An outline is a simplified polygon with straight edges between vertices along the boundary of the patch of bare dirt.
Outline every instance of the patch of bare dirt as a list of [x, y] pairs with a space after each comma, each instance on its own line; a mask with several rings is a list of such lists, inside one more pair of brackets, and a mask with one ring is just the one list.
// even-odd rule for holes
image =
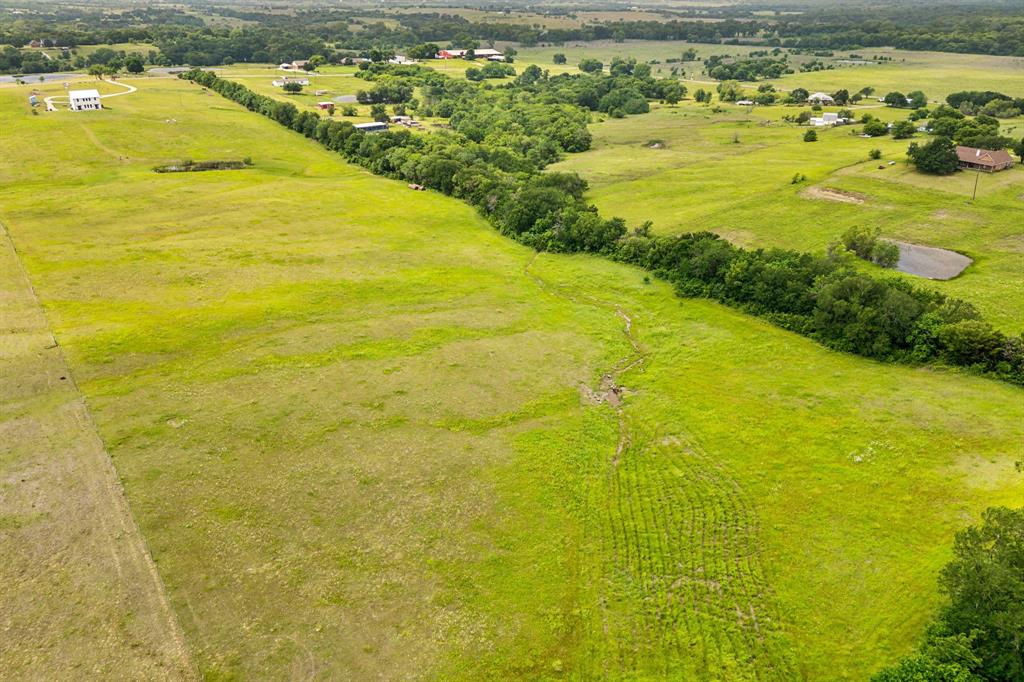
[[1024, 235], [1018, 235], [1011, 235], [1001, 238], [995, 242], [995, 247], [999, 250], [1015, 253], [1024, 253]]
[[611, 375], [605, 374], [602, 378], [598, 388], [596, 390], [585, 384], [581, 383], [579, 388], [582, 399], [587, 403], [595, 405], [605, 403], [615, 408], [621, 407], [623, 396], [626, 391], [624, 387], [617, 385]]
[[844, 203], [857, 204], [863, 204], [868, 199], [867, 195], [855, 192], [825, 187], [812, 186], [803, 190], [800, 194], [806, 198], [815, 199], [820, 199]]

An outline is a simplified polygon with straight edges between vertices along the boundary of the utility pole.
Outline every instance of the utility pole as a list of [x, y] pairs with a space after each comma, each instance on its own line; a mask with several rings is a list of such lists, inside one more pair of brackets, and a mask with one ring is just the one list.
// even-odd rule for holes
[[976, 170], [976, 180], [974, 185], [974, 189], [972, 195], [972, 201], [974, 201], [976, 197], [977, 187], [978, 187], [978, 183], [980, 176], [980, 170]]

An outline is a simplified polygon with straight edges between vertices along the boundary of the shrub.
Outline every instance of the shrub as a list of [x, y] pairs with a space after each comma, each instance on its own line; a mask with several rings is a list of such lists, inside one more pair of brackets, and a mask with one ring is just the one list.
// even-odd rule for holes
[[805, 132], [803, 139], [804, 142], [816, 142], [818, 139], [817, 132], [813, 129]]
[[880, 159], [882, 155], [882, 151], [877, 148], [873, 148], [869, 153], [869, 158], [875, 160]]

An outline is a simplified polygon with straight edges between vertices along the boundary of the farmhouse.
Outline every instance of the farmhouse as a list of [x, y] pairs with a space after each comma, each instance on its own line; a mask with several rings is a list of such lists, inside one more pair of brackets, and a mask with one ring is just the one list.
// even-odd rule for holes
[[812, 104], [834, 104], [835, 102], [834, 98], [826, 93], [821, 92], [817, 92], [810, 95], [807, 99], [808, 102]]
[[737, 100], [736, 104], [740, 106], [752, 106], [756, 103], [754, 101], [747, 99]]
[[847, 119], [840, 117], [837, 113], [833, 113], [825, 113], [820, 117], [811, 117], [808, 122], [812, 126], [831, 126], [842, 125], [846, 123]]
[[957, 146], [956, 151], [958, 158], [958, 167], [962, 169], [971, 169], [988, 172], [996, 172], [1013, 167], [1013, 160], [1011, 156], [1005, 149], [999, 150], [988, 150], [970, 147]]
[[69, 92], [69, 109], [73, 111], [94, 110], [102, 109], [99, 92], [93, 88], [88, 90], [78, 90]]
[[299, 60], [288, 63], [283, 63], [279, 65], [279, 70], [291, 71], [295, 71], [304, 70], [307, 64], [309, 63], [308, 60]]
[[334, 103], [330, 101], [323, 101], [317, 103], [318, 109], [323, 110], [329, 110], [334, 107]]
[[494, 61], [505, 61], [505, 55], [499, 51], [492, 49], [478, 49], [474, 50], [456, 49], [450, 49], [446, 50], [441, 50], [437, 55], [437, 59], [449, 59], [464, 58], [468, 52], [472, 51], [475, 58], [482, 58]]
[[303, 86], [307, 86], [311, 83], [308, 78], [300, 77], [292, 78], [284, 76], [280, 78], [272, 81], [272, 85], [276, 87], [282, 87], [289, 83], [296, 83]]
[[381, 132], [388, 129], [388, 124], [383, 122], [370, 122], [366, 123], [353, 124], [355, 129], [370, 133], [375, 132]]

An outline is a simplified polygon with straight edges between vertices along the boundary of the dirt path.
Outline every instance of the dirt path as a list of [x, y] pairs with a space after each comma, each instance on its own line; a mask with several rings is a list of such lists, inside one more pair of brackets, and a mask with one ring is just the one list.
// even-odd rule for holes
[[0, 676], [12, 679], [146, 679], [191, 680], [199, 677], [147, 546], [130, 512], [117, 475], [6, 228], [0, 224], [0, 368], [0, 496]]

